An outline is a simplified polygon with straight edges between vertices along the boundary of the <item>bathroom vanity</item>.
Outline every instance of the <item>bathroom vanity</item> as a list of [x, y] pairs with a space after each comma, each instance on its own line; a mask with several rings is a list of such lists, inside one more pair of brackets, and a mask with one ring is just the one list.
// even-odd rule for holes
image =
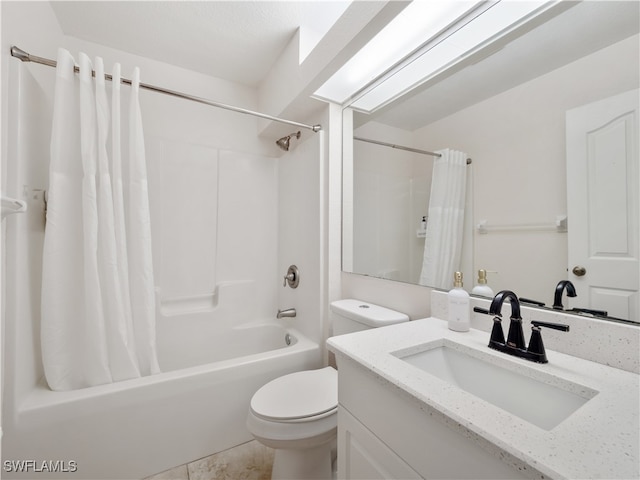
[[448, 330], [446, 322], [435, 318], [427, 318], [389, 327], [330, 338], [327, 345], [336, 356], [339, 374], [338, 453], [338, 479], [375, 478], [636, 478], [640, 477], [639, 430], [640, 389], [639, 375], [547, 349], [549, 364], [538, 364], [488, 349], [488, 333], [476, 329], [462, 334]]

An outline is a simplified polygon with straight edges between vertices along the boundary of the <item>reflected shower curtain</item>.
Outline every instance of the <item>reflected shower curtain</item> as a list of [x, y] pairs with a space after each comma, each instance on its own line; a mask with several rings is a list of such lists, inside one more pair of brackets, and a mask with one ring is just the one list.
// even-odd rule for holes
[[[51, 145], [49, 191], [43, 258], [41, 329], [42, 354], [46, 379], [52, 390], [71, 390], [159, 373], [155, 341], [155, 303], [144, 143], [139, 104], [139, 69], [135, 69], [132, 81], [129, 110], [128, 131], [121, 135], [120, 65], [114, 65], [110, 109], [106, 87], [102, 58], [96, 58], [94, 66], [86, 55], [81, 53], [79, 59], [79, 77], [74, 76], [74, 59], [68, 51], [60, 49], [58, 53]], [[129, 144], [127, 157], [121, 153], [123, 136]], [[91, 76], [95, 67], [95, 81]]]
[[467, 169], [467, 154], [448, 149], [436, 152], [441, 155], [434, 163], [423, 259], [423, 264], [419, 283], [423, 285], [450, 290], [453, 286], [453, 275], [460, 267], [460, 261], [462, 252]]

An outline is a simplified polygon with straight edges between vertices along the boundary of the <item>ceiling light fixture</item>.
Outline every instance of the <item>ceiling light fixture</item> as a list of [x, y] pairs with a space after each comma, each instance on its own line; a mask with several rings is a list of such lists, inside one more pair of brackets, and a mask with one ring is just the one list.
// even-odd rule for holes
[[[462, 60], [474, 52], [503, 36], [517, 26], [541, 13], [558, 2], [545, 0], [517, 1], [508, 0], [496, 1], [425, 1], [415, 0], [321, 87], [315, 92], [314, 97], [344, 105], [349, 105], [358, 110], [370, 112]], [[406, 42], [398, 43], [397, 38], [406, 38]], [[394, 46], [383, 50], [381, 45]], [[393, 63], [398, 57], [404, 60]], [[367, 63], [367, 59], [377, 61]], [[425, 24], [425, 18], [431, 19]]]
[[435, 35], [441, 30], [465, 13], [479, 1], [423, 1], [418, 0], [412, 2], [403, 10], [314, 93], [315, 97], [342, 104], [352, 95], [374, 78], [382, 74], [396, 63], [398, 59], [406, 56], [423, 44], [425, 39]]

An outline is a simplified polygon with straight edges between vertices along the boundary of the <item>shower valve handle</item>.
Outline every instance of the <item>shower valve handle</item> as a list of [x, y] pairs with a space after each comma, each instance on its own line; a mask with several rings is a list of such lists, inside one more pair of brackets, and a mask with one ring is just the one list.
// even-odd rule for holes
[[291, 265], [288, 269], [287, 273], [284, 277], [283, 287], [287, 287], [287, 283], [291, 288], [297, 288], [299, 281], [299, 270], [295, 265]]

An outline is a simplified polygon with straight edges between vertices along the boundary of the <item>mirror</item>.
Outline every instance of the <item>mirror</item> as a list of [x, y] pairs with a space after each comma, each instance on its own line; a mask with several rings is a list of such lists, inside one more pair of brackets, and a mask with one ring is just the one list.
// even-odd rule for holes
[[[369, 113], [357, 110], [357, 102], [344, 109], [343, 196], [343, 271], [418, 284], [424, 248], [422, 220], [427, 213], [434, 156], [351, 139], [353, 136], [433, 152], [448, 148], [465, 152], [473, 161], [469, 171], [464, 233], [468, 238], [461, 265], [468, 292], [477, 282], [477, 270], [488, 270], [488, 285], [496, 292], [505, 288], [552, 307], [557, 283], [565, 279], [577, 284], [581, 279], [569, 270], [571, 254], [568, 243], [573, 224], [567, 199], [567, 187], [579, 181], [572, 173], [567, 174], [567, 112], [639, 88], [639, 2], [584, 1], [562, 3], [564, 7], [516, 33], [499, 45], [491, 45], [414, 88], [392, 102]], [[607, 304], [602, 306], [609, 318], [638, 322], [638, 199], [637, 195], [628, 208], [635, 223], [627, 245], [635, 259], [635, 285], [629, 286], [628, 310], [622, 314]], [[591, 295], [579, 292], [576, 298], [561, 297], [564, 309], [601, 307]], [[638, 175], [636, 146], [634, 171], [628, 172], [637, 193]]]

